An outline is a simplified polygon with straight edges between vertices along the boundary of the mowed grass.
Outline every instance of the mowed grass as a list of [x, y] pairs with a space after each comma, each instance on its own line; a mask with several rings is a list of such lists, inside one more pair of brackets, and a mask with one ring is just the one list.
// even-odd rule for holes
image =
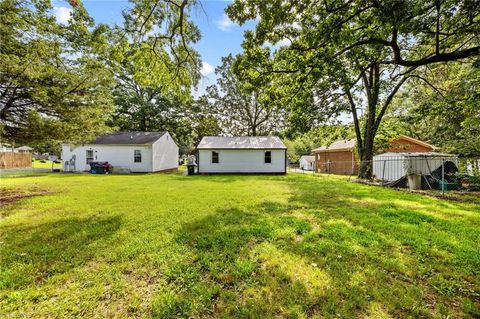
[[55, 317], [147, 317], [170, 318], [240, 317], [251, 318], [287, 317], [396, 318], [419, 317], [443, 318], [480, 317], [480, 205], [439, 199], [348, 182], [344, 178], [295, 174], [284, 176], [183, 176], [176, 174], [118, 175], [92, 175], [46, 174], [38, 176], [1, 178], [1, 187], [37, 195], [3, 206], [0, 224], [0, 316]]
[[[43, 163], [41, 160], [38, 160], [36, 159], [32, 161], [32, 167], [35, 168], [44, 168], [51, 169], [52, 167], [52, 161], [46, 160], [45, 159]], [[60, 163], [53, 163], [53, 167], [54, 169], [58, 169], [62, 167], [62, 164]]]

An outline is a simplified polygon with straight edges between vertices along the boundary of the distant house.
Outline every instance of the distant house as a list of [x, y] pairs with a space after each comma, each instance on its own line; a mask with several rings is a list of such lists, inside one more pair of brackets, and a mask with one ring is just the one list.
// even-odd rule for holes
[[315, 156], [311, 155], [303, 155], [305, 156], [301, 156], [299, 160], [299, 165], [300, 169], [309, 171], [313, 171], [315, 166]]
[[[340, 174], [345, 175], [357, 174], [358, 170], [358, 166], [356, 154], [356, 139], [347, 139], [333, 142], [332, 144], [314, 149], [312, 152], [315, 156], [316, 167], [316, 171], [324, 173]], [[383, 152], [396, 153], [406, 153], [429, 152], [437, 150], [438, 148], [425, 142], [419, 140], [405, 135], [401, 135], [389, 143], [389, 147]]]
[[200, 174], [205, 173], [262, 173], [285, 174], [287, 166], [286, 159], [286, 152], [287, 148], [278, 137], [269, 136], [259, 137], [232, 137], [206, 136], [200, 142], [197, 147], [197, 159], [198, 171]]
[[29, 153], [34, 149], [28, 146], [22, 146], [15, 149], [18, 153]]
[[165, 132], [119, 132], [100, 136], [90, 142], [81, 145], [67, 144], [62, 144], [62, 153], [63, 167], [65, 171], [86, 171], [90, 169], [89, 163], [93, 161], [98, 162], [109, 162], [114, 168], [114, 170], [120, 170], [132, 172], [155, 172], [173, 170], [178, 168], [178, 162], [179, 150], [169, 133]]

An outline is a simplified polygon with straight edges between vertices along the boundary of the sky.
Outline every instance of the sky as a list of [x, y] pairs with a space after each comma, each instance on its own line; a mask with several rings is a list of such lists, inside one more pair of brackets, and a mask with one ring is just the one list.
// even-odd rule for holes
[[[229, 20], [224, 11], [231, 1], [211, 0], [200, 0], [202, 7], [198, 6], [191, 12], [191, 18], [200, 29], [202, 36], [201, 40], [193, 46], [200, 53], [202, 60], [202, 78], [198, 86], [198, 91], [193, 95], [201, 95], [207, 86], [215, 83], [216, 78], [214, 72], [215, 68], [221, 64], [221, 58], [231, 53], [236, 54], [241, 52], [241, 45], [243, 38], [243, 32], [248, 29], [253, 29], [255, 25], [253, 21], [247, 22], [244, 26], [240, 26]], [[117, 24], [121, 25], [123, 20], [121, 12], [129, 7], [129, 2], [125, 0], [83, 0], [83, 4], [90, 15], [97, 23]], [[54, 7], [54, 13], [59, 23], [66, 23], [70, 16], [71, 8], [67, 1], [59, 0], [53, 1]]]

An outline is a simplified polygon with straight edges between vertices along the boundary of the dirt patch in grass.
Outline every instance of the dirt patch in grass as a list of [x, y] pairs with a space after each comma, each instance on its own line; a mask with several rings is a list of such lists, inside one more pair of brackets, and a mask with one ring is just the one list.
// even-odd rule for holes
[[0, 207], [4, 207], [5, 206], [14, 204], [18, 202], [23, 199], [32, 197], [42, 195], [48, 194], [49, 192], [42, 190], [30, 190], [30, 191], [18, 189], [12, 189], [2, 188], [4, 189], [0, 189]]

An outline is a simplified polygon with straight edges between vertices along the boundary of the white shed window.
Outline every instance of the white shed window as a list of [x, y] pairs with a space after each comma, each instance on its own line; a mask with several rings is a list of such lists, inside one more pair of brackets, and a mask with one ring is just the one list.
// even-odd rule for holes
[[214, 151], [212, 151], [212, 163], [219, 163], [219, 153]]
[[267, 151], [265, 152], [264, 161], [266, 163], [270, 163], [272, 162], [271, 151]]
[[134, 150], [134, 162], [137, 163], [141, 163], [142, 161], [142, 157], [141, 150]]
[[86, 164], [88, 164], [94, 160], [94, 155], [93, 150], [86, 150]]

